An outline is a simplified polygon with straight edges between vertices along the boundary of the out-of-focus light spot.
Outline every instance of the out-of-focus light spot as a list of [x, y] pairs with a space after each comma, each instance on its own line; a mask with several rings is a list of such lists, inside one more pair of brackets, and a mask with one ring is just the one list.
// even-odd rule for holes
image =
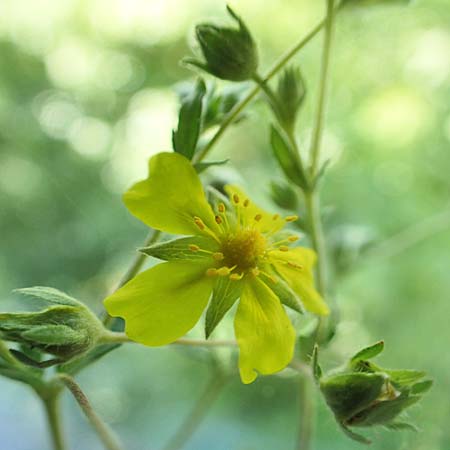
[[56, 91], [45, 91], [37, 96], [33, 102], [33, 112], [37, 117], [43, 131], [50, 136], [59, 139], [63, 139], [67, 134], [69, 128], [74, 121], [79, 118], [81, 114], [77, 107], [65, 96], [63, 94]]
[[157, 153], [171, 150], [171, 130], [175, 126], [177, 105], [175, 94], [171, 91], [164, 91], [147, 89], [135, 94], [130, 102], [128, 113], [125, 119], [119, 122], [116, 126], [113, 153], [111, 160], [104, 168], [102, 174], [102, 179], [106, 187], [114, 192], [121, 192], [134, 180], [147, 177], [147, 164], [149, 157]]
[[74, 121], [69, 130], [67, 138], [72, 147], [81, 155], [89, 158], [96, 159], [101, 158], [105, 153], [110, 142], [111, 134], [110, 128], [108, 124], [98, 119], [89, 117], [83, 117]]
[[369, 98], [355, 117], [356, 124], [361, 133], [370, 140], [376, 142], [380, 145], [387, 148], [406, 147], [425, 134], [429, 128], [432, 112], [425, 100], [416, 93], [405, 88], [390, 88], [370, 98]]
[[89, 397], [95, 409], [106, 422], [110, 423], [114, 423], [122, 421], [128, 416], [130, 409], [129, 401], [126, 395], [122, 393], [120, 389], [116, 389], [105, 387], [98, 387], [89, 394]]
[[[329, 129], [323, 131], [323, 135], [321, 141], [321, 150], [319, 164], [321, 166], [326, 163], [329, 167], [335, 164], [339, 161], [343, 151], [343, 146], [342, 142], [338, 136]], [[307, 152], [311, 145], [312, 135], [312, 129], [308, 129], [301, 138], [303, 155], [305, 160], [309, 157], [305, 152]]]
[[[42, 182], [42, 173], [40, 168], [29, 160], [11, 156], [0, 159], [0, 164], [2, 175], [0, 178], [0, 189], [9, 195], [25, 199], [31, 197], [39, 188]], [[13, 151], [8, 153], [12, 155]]]
[[47, 55], [45, 59], [47, 71], [51, 79], [56, 85], [67, 88], [76, 88], [90, 83], [95, 80], [97, 66], [100, 56], [100, 51], [87, 41], [77, 37], [71, 36], [63, 39], [56, 48], [56, 49]]
[[102, 56], [97, 73], [96, 83], [102, 87], [105, 86], [113, 90], [118, 90], [130, 82], [133, 77], [133, 66], [128, 55], [116, 52], [107, 52]]
[[448, 116], [444, 124], [444, 134], [448, 141], [450, 141], [450, 116]]
[[407, 193], [411, 188], [414, 177], [413, 172], [410, 166], [402, 162], [393, 161], [380, 164], [375, 169], [373, 176], [374, 183], [378, 190], [384, 194], [392, 196], [398, 196]]
[[406, 66], [406, 71], [412, 75], [419, 75], [420, 81], [434, 86], [438, 86], [449, 81], [450, 73], [450, 33], [445, 30], [437, 28], [428, 31], [424, 33], [417, 39], [414, 51]]

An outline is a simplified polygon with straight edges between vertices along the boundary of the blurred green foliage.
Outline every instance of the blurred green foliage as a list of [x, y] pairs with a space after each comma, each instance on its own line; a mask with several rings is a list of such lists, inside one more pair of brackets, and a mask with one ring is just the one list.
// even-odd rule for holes
[[[68, 292], [100, 311], [102, 298], [110, 292], [144, 238], [145, 228], [127, 214], [119, 196], [129, 184], [145, 174], [149, 155], [171, 148], [171, 131], [176, 125], [177, 96], [173, 84], [193, 76], [177, 64], [189, 51], [194, 23], [215, 16], [220, 24], [227, 20], [222, 2], [211, 0], [13, 0], [4, 0], [0, 6], [0, 289], [3, 310], [16, 306], [10, 290], [31, 285], [49, 285]], [[370, 235], [377, 241], [449, 209], [450, 179], [450, 6], [447, 0], [416, 0], [408, 7], [389, 5], [342, 13], [338, 19], [323, 157], [332, 161], [323, 188], [329, 242], [335, 242], [342, 234], [353, 244]], [[449, 294], [450, 233], [447, 229], [392, 257], [357, 261], [352, 273], [335, 272], [338, 280], [335, 296], [342, 318], [333, 344], [321, 357], [333, 366], [373, 340], [384, 339], [390, 348], [381, 359], [383, 366], [424, 368], [436, 383], [419, 408], [412, 409], [411, 418], [423, 431], [419, 434], [376, 432], [372, 449], [444, 450], [450, 448], [448, 418], [450, 413]], [[116, 351], [85, 372], [79, 379], [98, 410], [122, 435], [130, 450], [159, 448], [186, 414], [209, 376], [206, 364], [172, 348], [155, 350], [129, 346]], [[283, 377], [269, 377], [244, 388], [237, 379], [230, 383], [186, 449], [240, 450], [289, 448], [294, 442], [297, 427], [296, 378], [287, 372]], [[206, 178], [247, 180], [250, 193], [269, 204], [270, 182], [278, 177], [269, 144], [269, 111], [259, 101], [243, 121], [225, 136], [214, 155], [216, 160], [230, 158], [229, 167], [210, 169]], [[262, 69], [323, 16], [322, 2], [297, 0], [235, 1], [233, 6], [246, 21], [262, 52]], [[14, 450], [45, 450], [49, 446], [37, 401], [21, 387], [2, 379], [1, 425], [2, 447]], [[320, 37], [298, 55], [308, 92], [298, 131], [302, 148], [308, 148], [317, 79]], [[318, 450], [360, 448], [340, 434], [328, 410], [321, 403], [314, 447]], [[73, 448], [101, 448], [71, 403], [70, 432]]]

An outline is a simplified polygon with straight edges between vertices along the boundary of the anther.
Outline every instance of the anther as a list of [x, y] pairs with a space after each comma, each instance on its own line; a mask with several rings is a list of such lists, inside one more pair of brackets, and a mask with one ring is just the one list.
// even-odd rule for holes
[[298, 220], [298, 216], [297, 215], [293, 215], [291, 216], [287, 216], [285, 219], [286, 222], [293, 222], [297, 220]]
[[243, 206], [245, 207], [248, 207], [249, 203], [249, 199], [247, 199], [243, 202]]
[[230, 275], [231, 269], [225, 266], [220, 268], [216, 271], [217, 273], [217, 275], [224, 277]]
[[250, 271], [255, 277], [260, 275], [260, 270], [256, 267], [255, 267], [250, 270]]
[[288, 260], [287, 264], [292, 267], [296, 269], [303, 270], [303, 266], [293, 262], [289, 261]]
[[262, 215], [260, 214], [256, 214], [254, 218], [255, 221], [258, 222], [262, 219]]
[[221, 213], [224, 213], [226, 209], [224, 203], [219, 203], [218, 207], [218, 211]]
[[300, 239], [299, 238], [298, 236], [289, 236], [288, 239], [289, 242], [295, 242]]
[[218, 215], [216, 215], [215, 218], [215, 222], [220, 225], [221, 223], [222, 225], [222, 218]]
[[278, 220], [280, 216], [278, 215], [280, 214], [275, 214], [272, 216], [272, 220], [276, 221], [277, 220]]
[[233, 200], [235, 204], [238, 204], [240, 201], [240, 199], [238, 195], [237, 194], [233, 194]]
[[189, 247], [189, 251], [190, 250], [193, 252], [198, 252], [200, 249], [200, 247], [194, 244], [191, 244], [187, 247]]
[[197, 226], [200, 230], [204, 230], [205, 229], [205, 225], [203, 221], [198, 217], [194, 217], [194, 221]]
[[281, 245], [279, 248], [279, 250], [283, 252], [287, 252], [289, 251], [289, 247], [285, 245]]
[[224, 259], [224, 257], [223, 253], [219, 252], [215, 252], [217, 253], [213, 253], [213, 255], [212, 255], [215, 260], [220, 261]]
[[238, 281], [243, 278], [243, 273], [240, 274], [234, 273], [230, 275], [229, 278], [232, 281]]
[[213, 277], [218, 275], [218, 270], [214, 268], [209, 268], [208, 270], [207, 268], [206, 275], [209, 277]]

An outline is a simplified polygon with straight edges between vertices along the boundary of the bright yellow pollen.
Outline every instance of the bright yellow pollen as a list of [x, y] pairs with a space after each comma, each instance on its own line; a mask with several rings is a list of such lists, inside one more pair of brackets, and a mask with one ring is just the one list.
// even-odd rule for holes
[[214, 268], [209, 268], [208, 270], [207, 268], [206, 274], [207, 276], [212, 277], [218, 275], [218, 270]]
[[222, 267], [218, 269], [217, 272], [218, 275], [224, 277], [230, 275], [231, 269], [232, 268], [226, 267]]
[[238, 272], [245, 272], [252, 268], [257, 266], [259, 258], [263, 257], [267, 245], [266, 240], [262, 234], [257, 230], [253, 228], [242, 228], [224, 237], [220, 250], [224, 257], [224, 262], [227, 267], [236, 267]]
[[198, 217], [194, 217], [194, 222], [197, 226], [199, 229], [203, 231], [205, 229], [205, 225], [203, 221]]
[[289, 238], [288, 236], [288, 241], [291, 242], [295, 242], [299, 240], [299, 237], [297, 236], [290, 236]]
[[293, 215], [291, 216], [287, 216], [285, 219], [286, 222], [293, 222], [297, 220], [298, 220], [298, 216], [297, 215]]
[[232, 281], [238, 281], [243, 278], [243, 274], [234, 273], [230, 275], [229, 278]]
[[303, 266], [293, 262], [289, 261], [288, 260], [287, 264], [292, 267], [300, 270], [303, 270]]
[[194, 252], [198, 252], [200, 249], [200, 247], [194, 244], [190, 244], [189, 246], [189, 250], [193, 251]]

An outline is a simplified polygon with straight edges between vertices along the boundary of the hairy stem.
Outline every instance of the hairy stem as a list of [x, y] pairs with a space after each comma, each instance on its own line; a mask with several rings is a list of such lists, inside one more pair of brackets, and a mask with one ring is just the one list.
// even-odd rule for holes
[[47, 420], [49, 428], [53, 446], [53, 450], [66, 450], [61, 421], [60, 404], [60, 393], [59, 391], [52, 394], [45, 398], [41, 396], [45, 408]]
[[311, 154], [311, 174], [313, 178], [317, 174], [318, 170], [319, 159], [325, 112], [327, 88], [329, 77], [329, 70], [331, 49], [333, 30], [334, 17], [335, 13], [334, 8], [334, 0], [327, 0], [327, 15], [325, 21], [325, 30], [324, 43], [322, 55], [321, 69], [319, 85], [319, 92], [315, 122], [312, 138], [310, 156]]
[[57, 377], [70, 391], [89, 421], [107, 450], [122, 450], [122, 447], [117, 438], [109, 427], [102, 420], [93, 409], [88, 399], [74, 379], [66, 374], [59, 374]]
[[313, 381], [312, 381], [311, 377], [301, 373], [299, 381], [299, 407], [300, 415], [299, 420], [298, 441], [297, 450], [310, 450], [312, 445], [312, 440], [314, 429], [314, 419], [315, 413]]
[[178, 450], [182, 448], [184, 444], [188, 441], [202, 422], [222, 390], [228, 379], [223, 375], [215, 373], [213, 374], [201, 396], [197, 400], [190, 413], [177, 431], [164, 448], [164, 450]]

